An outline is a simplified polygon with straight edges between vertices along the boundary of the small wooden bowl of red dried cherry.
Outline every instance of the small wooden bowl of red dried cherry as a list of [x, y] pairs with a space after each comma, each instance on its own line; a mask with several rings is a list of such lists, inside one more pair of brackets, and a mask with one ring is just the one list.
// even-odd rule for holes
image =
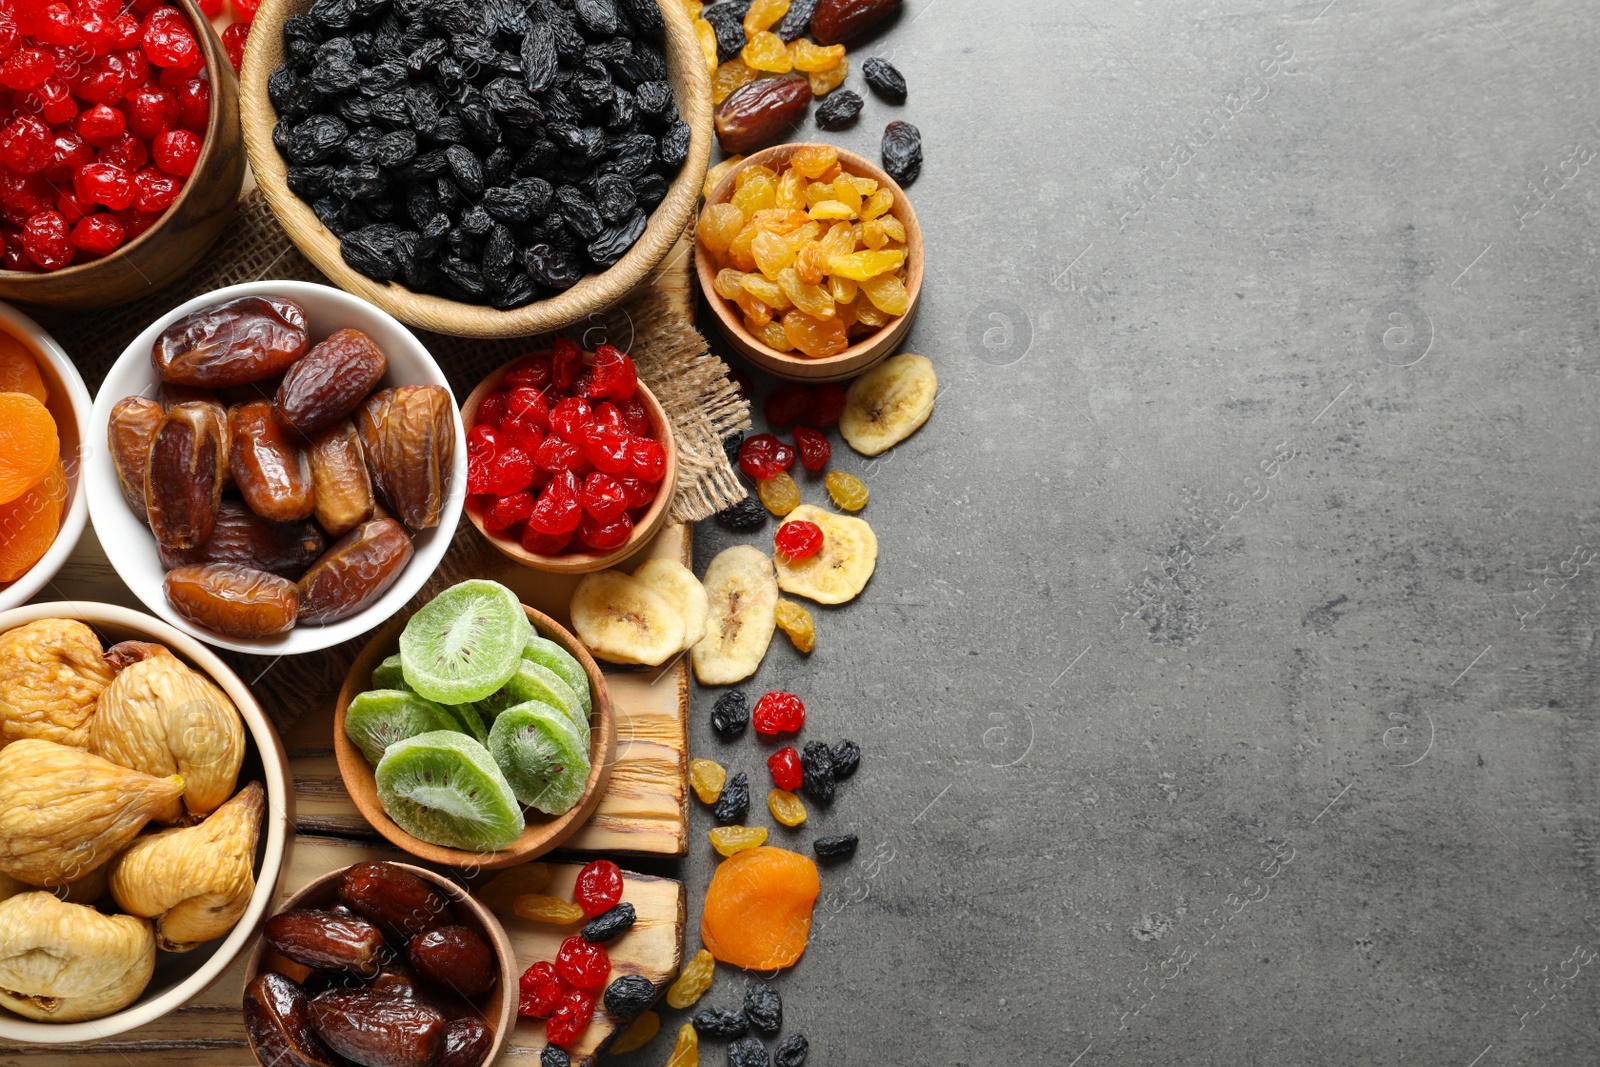
[[543, 572], [576, 574], [604, 569], [628, 557], [652, 539], [666, 522], [677, 475], [677, 456], [670, 423], [662, 406], [638, 377], [632, 358], [609, 344], [586, 354], [575, 342], [561, 336], [552, 349], [521, 357], [492, 372], [469, 396], [461, 409], [468, 450], [468, 496], [465, 508], [469, 520], [503, 555]]

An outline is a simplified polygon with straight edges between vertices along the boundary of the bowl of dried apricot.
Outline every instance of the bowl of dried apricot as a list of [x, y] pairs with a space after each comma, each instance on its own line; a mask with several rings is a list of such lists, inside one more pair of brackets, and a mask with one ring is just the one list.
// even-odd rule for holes
[[895, 351], [915, 315], [923, 272], [923, 247], [918, 222], [907, 195], [884, 170], [859, 155], [825, 144], [786, 144], [756, 152], [722, 178], [710, 194], [697, 224], [696, 269], [700, 287], [723, 333], [740, 354], [774, 375], [795, 380], [827, 381], [855, 377]]
[[0, 611], [20, 606], [37, 593], [59, 570], [76, 545], [88, 517], [87, 495], [80, 480], [81, 447], [88, 436], [91, 402], [83, 380], [69, 356], [35, 321], [8, 305], [0, 303], [0, 438], [5, 459], [0, 465]]
[[464, 431], [444, 373], [418, 339], [386, 312], [329, 286], [273, 280], [227, 287], [188, 301], [153, 323], [128, 346], [109, 372], [93, 407], [90, 433], [108, 446], [87, 459], [90, 511], [100, 541], [119, 576], [154, 614], [202, 641], [241, 652], [283, 655], [320, 650], [364, 633], [394, 615], [431, 575], [451, 543], [466, 492]]

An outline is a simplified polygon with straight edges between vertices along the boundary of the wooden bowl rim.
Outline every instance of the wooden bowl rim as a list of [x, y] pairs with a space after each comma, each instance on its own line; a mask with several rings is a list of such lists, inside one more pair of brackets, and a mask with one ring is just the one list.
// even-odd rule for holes
[[[482, 1062], [490, 1065], [503, 1049], [515, 1027], [516, 992], [518, 977], [515, 949], [503, 925], [489, 908], [472, 896], [470, 890], [446, 876], [424, 867], [402, 861], [361, 861], [387, 863], [417, 876], [441, 889], [453, 903], [462, 907], [478, 922], [495, 952], [499, 971], [497, 988], [481, 995], [499, 1003], [493, 1021], [485, 1009], [483, 1021], [493, 1027], [495, 1038]], [[351, 864], [317, 877], [288, 897], [272, 916], [294, 908], [302, 907], [328, 892], [329, 886], [357, 864]], [[264, 936], [257, 939], [244, 968], [246, 988], [260, 975], [269, 948]]]
[[591, 770], [580, 799], [567, 812], [527, 826], [511, 847], [488, 854], [427, 843], [403, 830], [387, 815], [376, 795], [375, 770], [344, 732], [347, 708], [357, 694], [371, 688], [371, 673], [379, 662], [398, 648], [398, 639], [412, 612], [397, 615], [367, 642], [352, 665], [338, 695], [333, 724], [333, 745], [343, 785], [364, 819], [391, 844], [427, 862], [458, 868], [496, 870], [534, 859], [559, 846], [591, 816], [602, 797], [615, 762], [616, 724], [607, 686], [598, 664], [573, 634], [550, 617], [524, 604], [523, 608], [538, 634], [558, 643], [583, 666], [590, 683], [593, 708], [591, 712]]
[[[873, 333], [865, 336], [845, 350], [832, 356], [816, 358], [797, 356], [771, 348], [749, 333], [728, 303], [714, 288], [715, 275], [709, 258], [701, 253], [697, 234], [694, 241], [696, 273], [703, 294], [723, 330], [776, 363], [818, 368], [840, 365], [859, 359], [913, 315], [920, 296], [925, 257], [919, 222], [910, 198], [890, 175], [867, 158], [843, 148], [818, 142], [796, 142], [777, 145], [753, 153], [723, 176], [707, 198], [701, 214], [712, 205], [727, 202], [731, 197], [736, 176], [748, 167], [786, 161], [802, 147], [826, 147], [836, 150], [842, 169], [851, 174], [875, 179], [895, 195], [895, 205], [890, 211], [906, 228], [908, 311], [903, 315], [894, 317]], [[806, 380], [823, 380], [819, 374], [807, 374]]]
[[292, 11], [306, 6], [306, 0], [263, 0], [253, 23], [240, 73], [240, 107], [243, 138], [251, 167], [276, 219], [297, 249], [336, 285], [379, 306], [410, 326], [458, 336], [492, 338], [530, 336], [559, 329], [615, 304], [650, 277], [696, 217], [699, 198], [709, 164], [713, 132], [710, 79], [697, 34], [682, 4], [660, 3], [667, 27], [662, 46], [670, 71], [683, 79], [686, 91], [678, 101], [679, 115], [692, 128], [689, 154], [662, 201], [649, 213], [646, 231], [619, 261], [600, 273], [588, 275], [563, 293], [507, 311], [414, 292], [396, 283], [379, 283], [347, 267], [338, 251], [338, 239], [286, 184], [286, 163], [270, 138], [278, 116], [267, 96], [267, 37], [276, 35], [281, 53], [282, 25]]
[[102, 268], [118, 262], [143, 245], [175, 217], [190, 195], [201, 183], [195, 179], [204, 172], [216, 150], [218, 129], [222, 121], [222, 95], [209, 89], [222, 77], [235, 77], [215, 30], [200, 10], [195, 0], [172, 0], [184, 10], [203, 52], [208, 80], [209, 110], [206, 132], [199, 157], [178, 196], [148, 229], [110, 254], [92, 261], [51, 271], [13, 271], [0, 269], [0, 279], [8, 286], [35, 284], [35, 279], [65, 280], [83, 278]]
[[[556, 556], [532, 553], [486, 529], [481, 515], [468, 498], [463, 508], [471, 524], [496, 548], [509, 558], [527, 567], [549, 573], [575, 574], [604, 569], [630, 556], [657, 535], [666, 521], [671, 501], [676, 493], [678, 458], [673, 426], [663, 407], [648, 387], [640, 380], [636, 395], [641, 397], [651, 420], [653, 430], [665, 430], [659, 439], [666, 454], [666, 464], [658, 493], [650, 508], [636, 526], [626, 543], [605, 553], [577, 552]], [[509, 361], [492, 372], [471, 392], [461, 407], [462, 425], [470, 430], [477, 408], [484, 398], [498, 387], [511, 367], [523, 359], [548, 353], [551, 349], [541, 349]], [[593, 364], [593, 353], [585, 352], [585, 363]]]

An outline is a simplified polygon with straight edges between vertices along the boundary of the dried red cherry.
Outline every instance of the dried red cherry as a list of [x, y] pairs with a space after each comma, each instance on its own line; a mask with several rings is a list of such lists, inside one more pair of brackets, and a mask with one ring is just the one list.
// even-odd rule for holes
[[602, 344], [596, 347], [591, 379], [586, 394], [592, 397], [608, 397], [618, 399], [631, 398], [637, 389], [638, 379], [635, 365], [631, 358], [612, 345]]
[[797, 425], [792, 432], [802, 465], [809, 471], [821, 471], [827, 464], [831, 456], [831, 446], [825, 435], [809, 427]]
[[574, 889], [574, 900], [585, 913], [592, 917], [607, 911], [621, 900], [623, 889], [623, 877], [619, 867], [609, 860], [595, 860], [584, 866], [577, 877]]
[[803, 520], [793, 520], [780, 526], [773, 541], [778, 552], [792, 561], [807, 559], [819, 553], [824, 544], [824, 534], [819, 525]]
[[792, 466], [796, 456], [795, 449], [769, 433], [755, 435], [746, 439], [740, 447], [738, 455], [739, 466], [747, 475], [758, 480], [767, 480]]
[[780, 749], [767, 759], [767, 763], [774, 783], [778, 788], [792, 792], [799, 789], [803, 780], [803, 772], [799, 754], [793, 746], [787, 746]]
[[793, 694], [781, 691], [772, 691], [761, 697], [752, 710], [752, 722], [757, 733], [769, 736], [782, 732], [797, 732], [803, 727], [805, 716], [804, 704]]
[[563, 1047], [569, 1046], [577, 1040], [587, 1028], [592, 1017], [594, 1004], [592, 995], [579, 989], [572, 989], [563, 994], [546, 1024], [546, 1037], [551, 1044]]
[[603, 946], [585, 941], [581, 936], [572, 936], [563, 941], [556, 956], [555, 965], [556, 972], [576, 989], [590, 991], [602, 989], [609, 978], [610, 968], [609, 956]]
[[536, 1018], [548, 1018], [555, 1010], [562, 996], [569, 991], [570, 986], [556, 971], [554, 965], [546, 960], [535, 963], [524, 972], [519, 982], [519, 1015]]

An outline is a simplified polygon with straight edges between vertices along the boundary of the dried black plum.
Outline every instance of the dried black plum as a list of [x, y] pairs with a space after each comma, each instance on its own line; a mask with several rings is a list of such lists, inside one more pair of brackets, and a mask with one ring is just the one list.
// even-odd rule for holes
[[918, 127], [903, 121], [895, 121], [888, 124], [883, 135], [881, 150], [884, 169], [902, 186], [911, 184], [919, 176], [923, 158], [922, 140]]
[[770, 1035], [778, 1032], [782, 1025], [782, 1003], [780, 995], [776, 988], [766, 982], [752, 981], [747, 984], [743, 1008], [744, 1013], [755, 1030]]
[[635, 209], [628, 218], [604, 230], [588, 247], [589, 258], [597, 267], [606, 268], [612, 266], [627, 253], [644, 233], [649, 219], [642, 211]]
[[774, 1054], [774, 1067], [804, 1067], [810, 1045], [804, 1035], [798, 1034], [791, 1034], [778, 1044]]
[[570, 1057], [566, 1051], [555, 1045], [547, 1045], [541, 1050], [540, 1059], [540, 1067], [570, 1067]]
[[773, 30], [784, 42], [791, 43], [807, 33], [815, 10], [820, 0], [792, 0], [788, 10], [783, 18]]
[[819, 803], [826, 804], [833, 800], [835, 789], [832, 754], [830, 749], [824, 742], [812, 741], [806, 743], [801, 754], [804, 792]]
[[612, 981], [605, 990], [603, 1000], [606, 1011], [617, 1019], [629, 1019], [637, 1016], [649, 1008], [656, 998], [656, 988], [650, 980], [640, 975], [623, 975]]
[[818, 127], [825, 130], [834, 131], [842, 129], [853, 123], [862, 111], [864, 102], [860, 95], [850, 90], [839, 90], [827, 96], [815, 111], [815, 119]]
[[748, 1033], [749, 1023], [742, 1012], [726, 1009], [707, 1009], [695, 1013], [690, 1022], [700, 1036], [713, 1038], [728, 1039], [741, 1037]]
[[728, 1048], [728, 1067], [771, 1067], [770, 1057], [764, 1044], [759, 1038], [749, 1036], [733, 1041]]
[[873, 88], [882, 98], [895, 103], [903, 103], [907, 97], [907, 87], [905, 79], [897, 69], [888, 61], [878, 57], [870, 57], [863, 62], [862, 73], [869, 86]]
[[727, 781], [713, 807], [713, 817], [720, 824], [725, 825], [739, 823], [746, 817], [749, 811], [750, 792], [747, 773], [740, 771]]
[[588, 921], [579, 933], [585, 941], [593, 943], [605, 943], [613, 940], [631, 928], [637, 919], [634, 906], [630, 903], [623, 901]]
[[842, 859], [853, 855], [858, 845], [858, 837], [854, 834], [843, 834], [816, 838], [813, 842], [813, 851], [819, 858], [830, 859]]
[[[715, 703], [711, 717], [712, 728], [724, 741], [731, 741], [741, 736], [749, 725], [751, 714], [747, 696], [743, 690], [733, 689], [721, 695]], [[761, 523], [765, 524], [765, 510], [753, 496], [748, 496], [733, 508], [739, 508], [752, 503], [762, 512]], [[745, 531], [758, 526], [736, 526], [733, 528]], [[719, 514], [719, 520], [724, 516], [731, 508]]]
[[848, 739], [843, 739], [831, 751], [833, 766], [833, 775], [836, 780], [842, 780], [852, 777], [858, 769], [861, 757], [861, 749], [856, 743]]
[[349, 129], [343, 121], [331, 115], [313, 115], [293, 128], [289, 134], [287, 154], [290, 162], [305, 164], [322, 162], [334, 155], [349, 135]]

